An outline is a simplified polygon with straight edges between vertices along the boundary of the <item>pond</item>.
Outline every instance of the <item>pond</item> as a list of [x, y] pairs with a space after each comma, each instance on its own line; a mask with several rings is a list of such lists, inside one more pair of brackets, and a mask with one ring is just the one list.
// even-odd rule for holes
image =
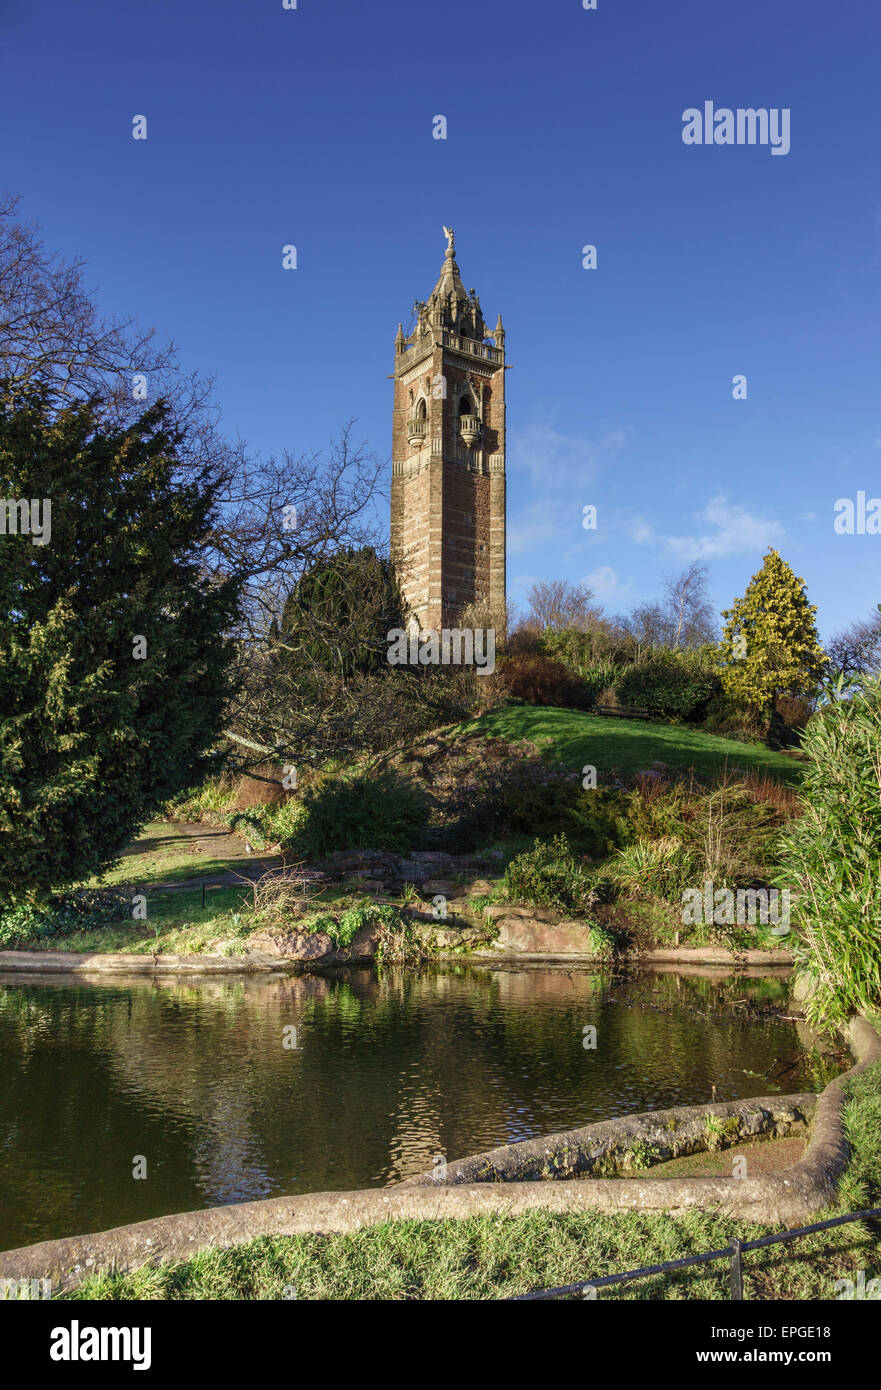
[[821, 1054], [804, 1026], [778, 1016], [788, 1012], [786, 978], [711, 976], [675, 969], [618, 976], [581, 968], [494, 968], [460, 964], [408, 972], [351, 970], [325, 975], [72, 982], [70, 976], [0, 976], [0, 1249], [207, 1206], [313, 1191], [383, 1186], [432, 1168], [436, 1155], [456, 1159], [494, 1146], [635, 1111], [711, 1101], [713, 1084], [719, 1100], [820, 1088], [846, 1062]]

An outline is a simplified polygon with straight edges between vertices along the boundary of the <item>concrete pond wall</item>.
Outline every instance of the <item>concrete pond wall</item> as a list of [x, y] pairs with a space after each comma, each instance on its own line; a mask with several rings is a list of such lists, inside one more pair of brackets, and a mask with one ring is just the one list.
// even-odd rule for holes
[[433, 1173], [406, 1179], [405, 1186], [452, 1185], [477, 1182], [513, 1182], [615, 1176], [623, 1172], [636, 1172], [655, 1163], [710, 1150], [722, 1150], [747, 1142], [807, 1133], [818, 1100], [815, 1093], [794, 1095], [754, 1098], [635, 1114], [592, 1124], [578, 1129], [508, 1145], [447, 1164], [442, 1179]]

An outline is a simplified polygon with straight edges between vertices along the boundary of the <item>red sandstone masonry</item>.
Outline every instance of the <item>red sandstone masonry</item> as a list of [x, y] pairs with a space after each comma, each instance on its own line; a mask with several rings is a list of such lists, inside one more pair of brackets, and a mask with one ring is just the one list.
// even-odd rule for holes
[[[505, 369], [503, 348], [493, 349], [493, 357], [480, 355], [489, 331], [464, 285], [449, 247], [437, 286], [424, 307], [425, 314], [405, 347], [403, 336], [396, 343], [393, 416], [393, 472], [391, 490], [391, 555], [407, 604], [424, 628], [456, 627], [461, 609], [472, 603], [491, 606], [497, 629], [505, 620]], [[464, 442], [460, 429], [459, 404], [465, 396], [481, 422], [481, 436], [473, 447]], [[407, 421], [424, 416], [426, 430], [412, 446]], [[446, 396], [434, 394], [439, 380], [445, 382]]]

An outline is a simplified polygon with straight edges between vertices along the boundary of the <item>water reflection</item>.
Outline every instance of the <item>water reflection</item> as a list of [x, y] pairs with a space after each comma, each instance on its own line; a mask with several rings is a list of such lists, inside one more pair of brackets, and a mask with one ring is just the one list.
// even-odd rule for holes
[[[436, 1154], [452, 1159], [502, 1143], [625, 1113], [710, 1099], [713, 1083], [720, 1100], [821, 1086], [836, 1064], [810, 1058], [811, 1037], [771, 1011], [787, 1007], [783, 979], [716, 977], [669, 969], [622, 979], [581, 969], [493, 969], [459, 965], [418, 972], [342, 971], [332, 976], [86, 984], [6, 976], [0, 991], [0, 1248], [110, 1226], [169, 1212], [288, 1193], [385, 1185], [430, 1168]], [[136, 1155], [147, 1159], [147, 1179], [131, 1176]], [[597, 1029], [596, 1050], [582, 1047], [586, 1024]], [[286, 1026], [297, 1027], [297, 1050], [284, 1047]]]

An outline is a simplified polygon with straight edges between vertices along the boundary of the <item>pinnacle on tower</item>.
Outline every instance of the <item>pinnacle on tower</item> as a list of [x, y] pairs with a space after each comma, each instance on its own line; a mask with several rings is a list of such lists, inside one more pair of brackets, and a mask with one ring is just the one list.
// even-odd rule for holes
[[442, 297], [448, 301], [451, 294], [463, 302], [469, 298], [461, 278], [454, 252], [454, 234], [452, 228], [444, 227], [444, 232], [447, 238], [447, 244], [439, 278], [433, 291], [429, 302]]

